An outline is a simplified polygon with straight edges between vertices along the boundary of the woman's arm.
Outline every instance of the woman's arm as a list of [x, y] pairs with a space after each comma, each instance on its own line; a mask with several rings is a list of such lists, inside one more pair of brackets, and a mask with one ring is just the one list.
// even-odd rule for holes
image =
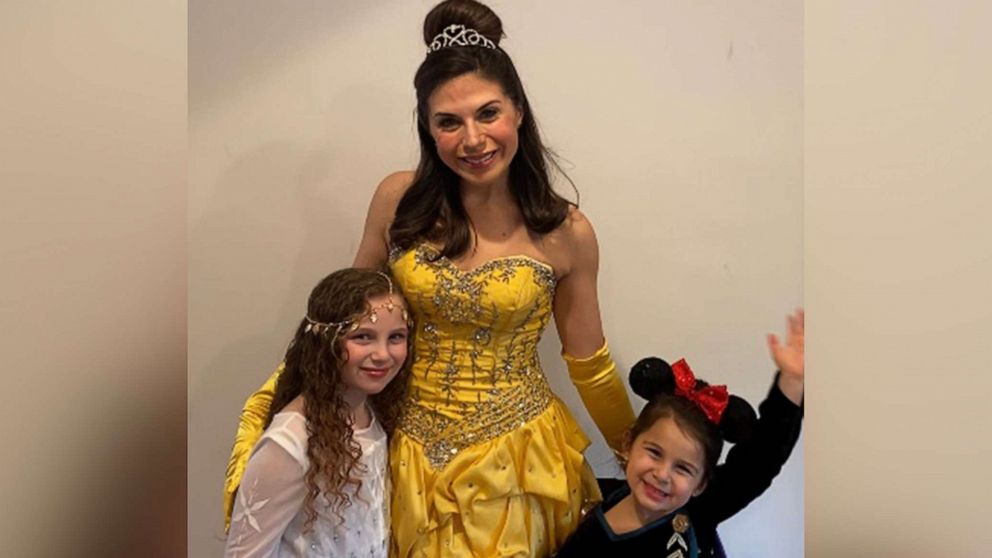
[[597, 287], [599, 258], [598, 244], [592, 225], [579, 210], [575, 209], [570, 213], [561, 236], [561, 244], [568, 256], [567, 268], [557, 284], [554, 302], [554, 313], [556, 325], [565, 353], [579, 358], [588, 357], [602, 347], [605, 342], [599, 307]]
[[396, 208], [403, 195], [412, 182], [414, 174], [412, 171], [400, 171], [387, 176], [379, 185], [371, 200], [367, 214], [362, 238], [352, 266], [363, 268], [378, 268], [385, 264], [388, 258], [388, 239], [389, 227], [394, 218]]
[[611, 448], [618, 451], [622, 448], [624, 435], [634, 420], [634, 414], [623, 382], [610, 355], [603, 332], [598, 301], [597, 282], [599, 257], [597, 241], [591, 223], [575, 208], [564, 225], [561, 243], [569, 258], [564, 275], [559, 280], [555, 293], [554, 312], [556, 326], [562, 343], [563, 353], [573, 383], [576, 387], [586, 408]]

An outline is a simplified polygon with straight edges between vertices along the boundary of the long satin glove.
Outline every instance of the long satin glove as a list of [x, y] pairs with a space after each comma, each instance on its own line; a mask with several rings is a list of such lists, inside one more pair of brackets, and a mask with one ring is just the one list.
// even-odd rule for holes
[[635, 418], [627, 392], [609, 351], [608, 344], [604, 342], [603, 346], [591, 356], [579, 359], [562, 352], [572, 381], [577, 389], [585, 407], [608, 444], [616, 452], [621, 452], [626, 431], [634, 423]]
[[227, 466], [224, 487], [224, 499], [225, 531], [229, 530], [234, 504], [234, 499], [244, 473], [250, 455], [255, 445], [264, 432], [266, 420], [268, 416], [274, 394], [277, 379], [285, 369], [285, 363], [281, 363], [275, 371], [260, 388], [247, 399], [240, 416], [238, 429]]

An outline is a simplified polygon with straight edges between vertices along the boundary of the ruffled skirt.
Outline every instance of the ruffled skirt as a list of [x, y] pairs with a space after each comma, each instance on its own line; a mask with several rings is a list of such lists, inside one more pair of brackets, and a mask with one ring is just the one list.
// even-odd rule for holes
[[390, 465], [392, 477], [392, 557], [547, 557], [557, 550], [576, 528], [582, 517], [601, 497], [594, 475], [582, 453], [589, 441], [564, 405], [556, 397], [543, 412], [514, 430], [490, 440], [462, 449], [442, 469], [434, 470], [420, 443], [398, 429], [390, 442]]

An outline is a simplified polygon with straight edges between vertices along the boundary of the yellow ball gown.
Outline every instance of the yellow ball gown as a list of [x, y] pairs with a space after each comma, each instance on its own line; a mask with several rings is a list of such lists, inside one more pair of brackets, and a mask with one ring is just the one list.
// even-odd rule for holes
[[601, 498], [595, 478], [582, 453], [590, 443], [564, 404], [550, 391], [538, 359], [538, 342], [551, 317], [556, 280], [551, 266], [526, 256], [498, 257], [470, 271], [462, 271], [423, 243], [411, 249], [390, 254], [390, 267], [406, 298], [416, 324], [411, 381], [406, 409], [389, 447], [392, 481], [392, 556], [404, 557], [472, 556], [487, 557], [502, 556], [541, 557], [551, 555], [576, 528], [584, 511]]

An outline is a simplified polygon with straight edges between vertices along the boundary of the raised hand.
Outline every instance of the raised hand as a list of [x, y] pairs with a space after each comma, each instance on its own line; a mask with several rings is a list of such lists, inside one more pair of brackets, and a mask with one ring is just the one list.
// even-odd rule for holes
[[798, 309], [792, 314], [787, 317], [787, 329], [785, 341], [783, 344], [775, 334], [768, 334], [767, 339], [769, 350], [776, 365], [782, 373], [779, 380], [779, 386], [788, 398], [798, 405], [802, 400], [804, 381], [804, 313], [803, 309]]

